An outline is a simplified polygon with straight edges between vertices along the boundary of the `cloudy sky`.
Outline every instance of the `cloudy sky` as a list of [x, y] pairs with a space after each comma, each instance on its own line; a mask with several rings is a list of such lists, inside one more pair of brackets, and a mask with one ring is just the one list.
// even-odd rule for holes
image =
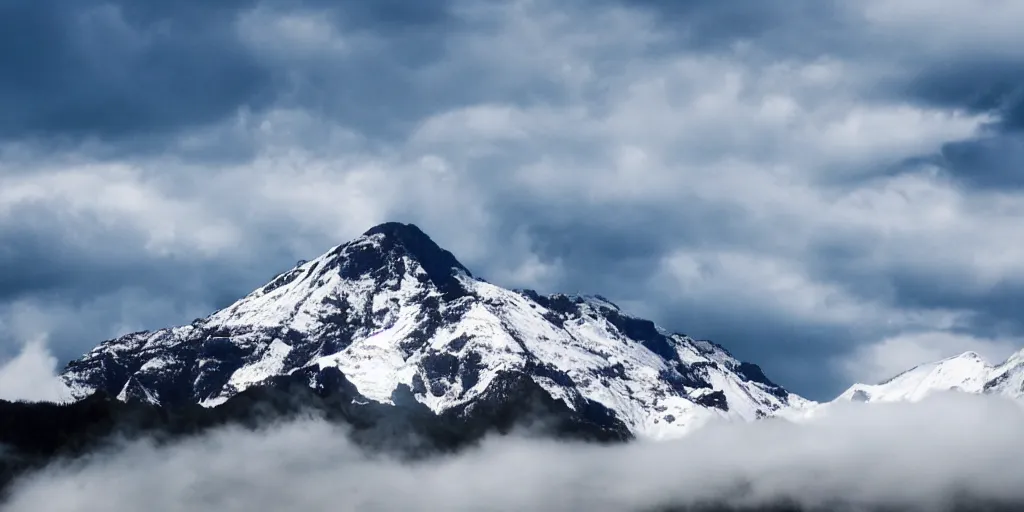
[[973, 349], [994, 360], [1024, 346], [1024, 134], [1024, 3], [1014, 0], [715, 1], [627, 0], [345, 0], [248, 0], [152, 2], [121, 0], [37, 0], [0, 3], [0, 281], [0, 359], [13, 357], [24, 343], [45, 341], [60, 361], [71, 360], [102, 339], [128, 331], [184, 323], [226, 305], [302, 258], [311, 258], [386, 219], [416, 223], [479, 275], [504, 286], [603, 294], [631, 311], [693, 336], [714, 339], [796, 392], [818, 399], [834, 396], [854, 380], [878, 380], [917, 363]]

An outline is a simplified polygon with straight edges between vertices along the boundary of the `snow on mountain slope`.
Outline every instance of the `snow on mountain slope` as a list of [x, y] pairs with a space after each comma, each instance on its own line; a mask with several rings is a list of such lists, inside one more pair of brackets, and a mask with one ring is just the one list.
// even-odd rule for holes
[[936, 391], [958, 391], [970, 393], [999, 395], [1014, 398], [1024, 397], [1024, 349], [998, 365], [992, 366], [973, 351], [939, 361], [918, 366], [876, 385], [855, 384], [835, 400], [870, 402], [917, 401]]
[[338, 368], [366, 399], [395, 405], [404, 390], [436, 413], [471, 406], [502, 376], [525, 374], [550, 395], [576, 410], [595, 402], [610, 410], [639, 437], [676, 437], [714, 418], [751, 420], [805, 407], [810, 403], [768, 380], [756, 365], [739, 361], [720, 346], [665, 331], [649, 321], [630, 316], [602, 297], [560, 295], [543, 296], [530, 290], [507, 290], [476, 278], [448, 252], [440, 248], [415, 226], [388, 222], [310, 261], [300, 264], [226, 308], [186, 326], [131, 334], [103, 343], [64, 370], [63, 380], [79, 397], [100, 389], [122, 399], [164, 404], [193, 402], [213, 407], [245, 389], [273, 377], [307, 369]]
[[1006, 361], [993, 369], [989, 374], [990, 378], [986, 383], [983, 389], [984, 393], [1020, 398], [1024, 397], [1024, 349], [1010, 356]]

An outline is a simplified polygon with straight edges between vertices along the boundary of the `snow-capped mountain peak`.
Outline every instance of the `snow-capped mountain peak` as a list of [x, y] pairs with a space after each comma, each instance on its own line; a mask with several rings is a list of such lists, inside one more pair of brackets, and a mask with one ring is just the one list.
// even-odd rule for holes
[[474, 277], [457, 259], [413, 225], [386, 223], [285, 272], [228, 307], [190, 325], [126, 335], [106, 342], [66, 368], [62, 379], [80, 396], [101, 389], [121, 399], [167, 404], [191, 402], [214, 406], [247, 388], [279, 375], [309, 374], [312, 387], [322, 371], [338, 371], [368, 400], [398, 405], [409, 396], [436, 413], [470, 410], [483, 400], [492, 400], [507, 381], [524, 376], [575, 411], [607, 410], [639, 436], [664, 437], [679, 435], [713, 418], [754, 420], [808, 404], [769, 380], [756, 365], [737, 360], [719, 345], [666, 331], [650, 321], [632, 316], [601, 296], [545, 295], [529, 290], [509, 290]]
[[997, 365], [991, 365], [976, 352], [970, 351], [938, 361], [917, 366], [876, 385], [854, 384], [836, 399], [863, 402], [917, 401], [932, 393], [940, 391], [956, 391], [980, 394], [993, 394], [1017, 398], [1024, 397], [1024, 349]]

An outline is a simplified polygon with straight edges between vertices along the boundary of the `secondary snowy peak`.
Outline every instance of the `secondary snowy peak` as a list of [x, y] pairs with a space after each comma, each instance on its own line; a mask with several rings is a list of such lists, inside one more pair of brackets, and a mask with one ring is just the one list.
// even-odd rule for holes
[[999, 395], [1014, 398], [1024, 397], [1024, 349], [998, 365], [991, 365], [975, 352], [966, 352], [957, 356], [918, 366], [876, 385], [855, 384], [836, 399], [838, 400], [870, 402], [917, 401], [934, 392], [947, 391], [957, 391], [969, 393]]
[[415, 226], [387, 222], [311, 261], [304, 261], [233, 304], [187, 326], [130, 334], [101, 344], [84, 357], [69, 364], [62, 377], [78, 397], [100, 389], [123, 400], [137, 400], [168, 405], [188, 402], [215, 405], [246, 389], [282, 375], [309, 375], [311, 387], [323, 372], [338, 372], [365, 399], [398, 406], [409, 397], [437, 413], [469, 414], [484, 401], [503, 400], [503, 392], [524, 378], [573, 410], [600, 417], [609, 413], [639, 436], [664, 437], [679, 435], [713, 418], [748, 420], [781, 414], [808, 403], [770, 381], [756, 365], [740, 361], [716, 344], [665, 331], [650, 321], [630, 316], [601, 296], [542, 295], [530, 290], [508, 290], [476, 278], [449, 252], [441, 248]]

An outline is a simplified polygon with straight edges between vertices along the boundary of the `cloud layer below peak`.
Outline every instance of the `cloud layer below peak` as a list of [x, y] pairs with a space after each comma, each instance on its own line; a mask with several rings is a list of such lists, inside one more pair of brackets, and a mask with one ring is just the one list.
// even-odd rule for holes
[[807, 507], [905, 507], [909, 510], [947, 510], [958, 503], [965, 507], [1023, 502], [1024, 452], [1017, 440], [1024, 425], [1024, 407], [1007, 399], [953, 394], [935, 396], [915, 404], [848, 404], [830, 409], [826, 415], [800, 425], [779, 420], [705, 428], [679, 441], [608, 446], [559, 443], [519, 437], [492, 438], [476, 449], [449, 456], [412, 463], [364, 454], [347, 442], [344, 432], [318, 420], [294, 421], [255, 432], [230, 429], [160, 446], [143, 441], [120, 445], [75, 464], [59, 464], [23, 479], [15, 488], [5, 509], [14, 512], [37, 510], [42, 503], [51, 511], [108, 510], [200, 511], [325, 510], [588, 510], [605, 511], [650, 510], [667, 505], [724, 504], [735, 506], [762, 506], [787, 502]]

